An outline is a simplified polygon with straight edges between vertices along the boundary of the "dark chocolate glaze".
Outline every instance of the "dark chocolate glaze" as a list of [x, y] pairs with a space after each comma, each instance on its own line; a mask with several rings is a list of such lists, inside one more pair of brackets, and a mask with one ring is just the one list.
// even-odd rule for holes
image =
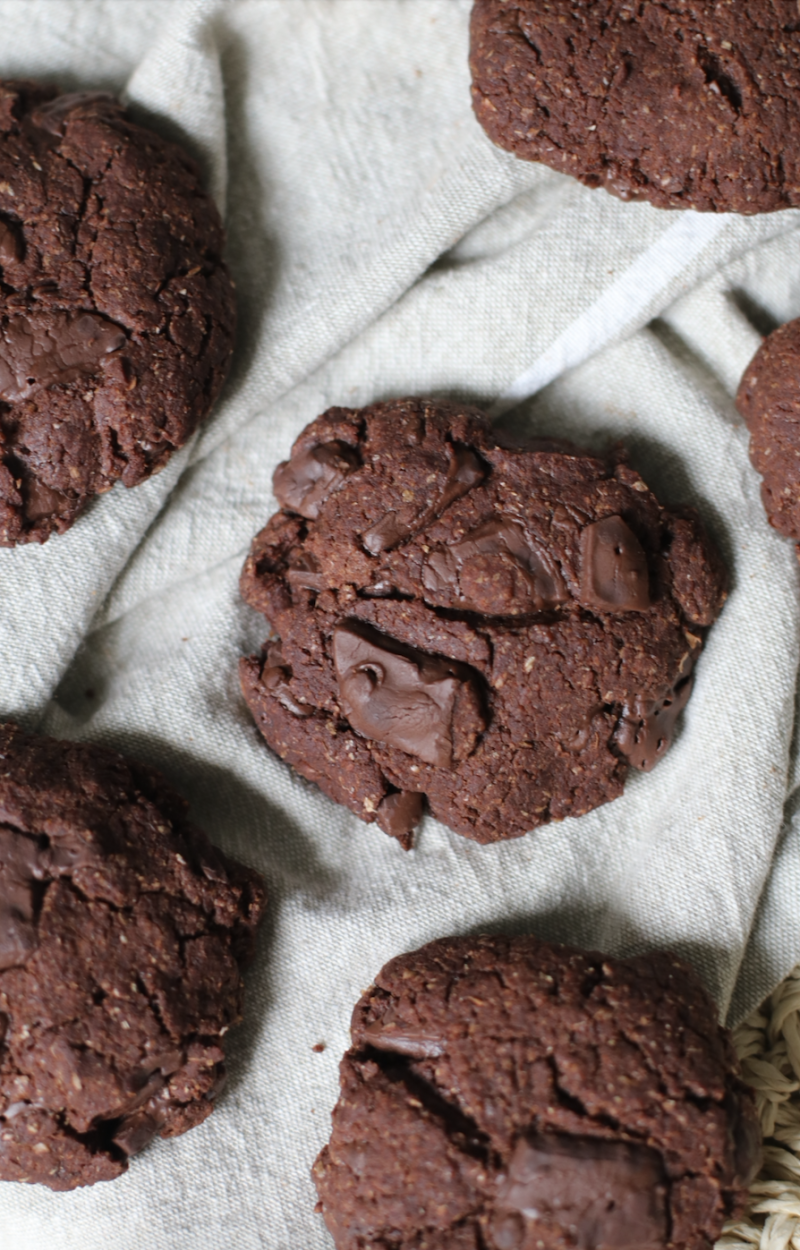
[[648, 568], [645, 553], [639, 541], [621, 517], [611, 516], [585, 526], [581, 534], [581, 601], [586, 606], [604, 611], [645, 611], [650, 605]]

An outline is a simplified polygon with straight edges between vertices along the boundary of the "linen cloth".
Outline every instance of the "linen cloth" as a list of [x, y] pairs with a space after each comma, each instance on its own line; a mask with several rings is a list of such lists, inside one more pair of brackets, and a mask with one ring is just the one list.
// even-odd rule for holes
[[[272, 899], [256, 962], [246, 976], [246, 1020], [229, 1038], [230, 1082], [213, 1116], [197, 1131], [150, 1147], [118, 1182], [66, 1195], [15, 1185], [0, 1185], [0, 1247], [67, 1250], [330, 1247], [307, 1173], [327, 1134], [352, 1004], [388, 957], [446, 933], [512, 929], [627, 954], [666, 944], [695, 964], [728, 1020], [738, 1022], [800, 959], [799, 761], [793, 744], [800, 635], [795, 552], [768, 527], [732, 394], [763, 330], [800, 312], [800, 213], [792, 211], [750, 218], [657, 212], [647, 204], [626, 204], [493, 148], [469, 111], [466, 0], [0, 0], [0, 76], [36, 75], [70, 89], [100, 86], [123, 92], [140, 116], [194, 151], [225, 214], [240, 315], [237, 356], [223, 396], [199, 437], [147, 485], [102, 496], [68, 534], [41, 547], [0, 552], [0, 712], [44, 732], [106, 743], [156, 765], [190, 798], [196, 816], [217, 843], [265, 873]], [[239, 695], [235, 663], [264, 640], [265, 623], [238, 600], [237, 579], [250, 539], [274, 508], [270, 474], [304, 424], [330, 404], [354, 405], [412, 392], [482, 403], [509, 427], [564, 436], [595, 449], [621, 438], [661, 501], [698, 505], [732, 569], [732, 592], [699, 663], [695, 688], [672, 751], [652, 774], [631, 776], [624, 797], [595, 812], [493, 847], [478, 847], [427, 817], [412, 853], [333, 804], [267, 752]]]

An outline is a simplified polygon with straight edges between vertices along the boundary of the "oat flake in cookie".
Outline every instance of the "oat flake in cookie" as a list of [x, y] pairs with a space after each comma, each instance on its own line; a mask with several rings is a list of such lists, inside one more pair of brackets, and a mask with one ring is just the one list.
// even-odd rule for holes
[[223, 856], [187, 819], [186, 804], [154, 773], [100, 747], [29, 736], [8, 723], [0, 731], [0, 1179], [41, 1183], [59, 1191], [116, 1177], [126, 1170], [128, 1157], [144, 1148], [154, 1136], [173, 1137], [205, 1120], [224, 1081], [224, 1036], [241, 1015], [242, 983], [239, 969], [249, 956], [266, 897], [258, 874]]
[[476, 0], [472, 15], [470, 57], [473, 103], [477, 118], [493, 142], [523, 158], [540, 161], [593, 187], [604, 187], [624, 199], [646, 199], [657, 207], [758, 213], [800, 204], [800, 148], [796, 139], [800, 118], [800, 20], [796, 0], [673, 0]]
[[705, 630], [714, 620], [724, 599], [724, 574], [694, 512], [665, 510], [620, 455], [605, 460], [565, 446], [505, 447], [477, 410], [409, 398], [356, 410], [332, 408], [307, 427], [273, 479], [281, 509], [255, 539], [241, 579], [243, 598], [264, 615], [277, 636], [241, 665], [241, 686], [259, 728], [273, 750], [332, 797], [408, 845], [426, 800], [435, 815], [455, 830], [482, 843], [518, 836], [546, 821], [581, 814], [620, 794], [629, 765], [648, 770], [663, 756], [690, 689]]
[[92, 496], [108, 490], [117, 480], [134, 487], [160, 468], [207, 414], [221, 386], [232, 352], [235, 315], [232, 284], [222, 259], [223, 231], [216, 207], [203, 189], [196, 164], [179, 148], [133, 122], [115, 97], [99, 92], [64, 95], [31, 82], [0, 82], [0, 546], [39, 540], [68, 529]]
[[445, 938], [389, 962], [356, 1006], [351, 1021], [352, 1045], [340, 1064], [340, 1098], [333, 1112], [333, 1130], [313, 1169], [321, 1210], [338, 1250], [567, 1250], [709, 1250], [726, 1221], [743, 1210], [748, 1186], [760, 1163], [760, 1132], [752, 1093], [742, 1084], [729, 1033], [718, 1026], [716, 1009], [691, 968], [662, 952], [625, 961], [551, 945], [530, 937]]

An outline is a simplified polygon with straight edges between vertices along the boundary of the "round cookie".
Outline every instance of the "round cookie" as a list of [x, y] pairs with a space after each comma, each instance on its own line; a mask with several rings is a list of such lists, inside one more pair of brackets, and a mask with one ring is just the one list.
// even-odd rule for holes
[[762, 476], [762, 498], [770, 523], [781, 533], [800, 543], [800, 318], [779, 327], [767, 336], [745, 371], [737, 392], [736, 403], [750, 430], [750, 457], [754, 467]]
[[350, 1047], [340, 1065], [340, 1098], [332, 1114], [333, 1134], [312, 1168], [322, 1213], [338, 1250], [391, 1247], [398, 1250], [554, 1250], [575, 1245], [582, 1250], [709, 1250], [726, 1221], [741, 1211], [760, 1158], [760, 1131], [751, 1092], [742, 1084], [729, 1033], [718, 1026], [716, 1009], [692, 969], [663, 952], [624, 961], [549, 944], [532, 937], [445, 938], [389, 962], [353, 1009]]
[[409, 398], [356, 410], [332, 408], [306, 428], [273, 478], [281, 509], [255, 539], [241, 578], [242, 594], [280, 636], [240, 666], [242, 689], [259, 728], [273, 750], [332, 797], [408, 845], [426, 797], [432, 813], [460, 833], [484, 843], [517, 836], [547, 821], [581, 814], [621, 794], [628, 765], [648, 770], [663, 756], [689, 692], [703, 637], [725, 598], [723, 570], [694, 513], [664, 510], [619, 450], [607, 460], [552, 443], [529, 448], [505, 446], [476, 409]]
[[0, 725], [0, 1116], [0, 1180], [37, 1182], [59, 1191], [114, 1178], [126, 1170], [128, 1157], [144, 1148], [154, 1136], [173, 1137], [205, 1120], [225, 1079], [223, 1036], [241, 1014], [242, 985], [239, 967], [251, 954], [255, 930], [266, 902], [259, 875], [222, 855], [187, 819], [186, 804], [154, 773], [100, 747], [24, 735], [15, 725]]
[[133, 487], [161, 468], [175, 449], [182, 446], [208, 412], [222, 384], [232, 352], [235, 312], [232, 282], [222, 259], [223, 231], [216, 207], [202, 186], [198, 167], [180, 148], [132, 121], [115, 97], [99, 92], [64, 95], [32, 82], [0, 82], [0, 546], [42, 540], [69, 527], [92, 496], [107, 490], [118, 480]]
[[800, 24], [795, 0], [754, 0], [747, 4], [718, 3], [714, 0], [651, 0], [646, 4], [615, 0], [476, 0], [472, 13], [470, 57], [473, 105], [479, 121], [493, 142], [525, 159], [540, 161], [593, 187], [603, 187], [624, 199], [643, 199], [660, 208], [692, 208], [704, 211], [765, 212], [800, 204], [800, 148], [794, 139], [800, 120]]

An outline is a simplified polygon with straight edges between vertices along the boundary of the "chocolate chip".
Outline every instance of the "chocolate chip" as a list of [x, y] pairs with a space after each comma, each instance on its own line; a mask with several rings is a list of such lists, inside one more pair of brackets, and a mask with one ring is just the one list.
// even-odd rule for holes
[[160, 1131], [166, 1119], [145, 1109], [141, 1109], [123, 1117], [112, 1140], [128, 1157], [140, 1153], [153, 1139]]
[[0, 828], [0, 970], [23, 965], [38, 946], [35, 923], [35, 906], [34, 895], [35, 883], [42, 881], [46, 874], [49, 855], [35, 839], [22, 836], [14, 830]]
[[23, 476], [24, 511], [26, 520], [33, 522], [53, 514], [64, 513], [68, 510], [69, 501], [67, 496], [64, 492], [56, 491], [32, 475], [28, 474]]

